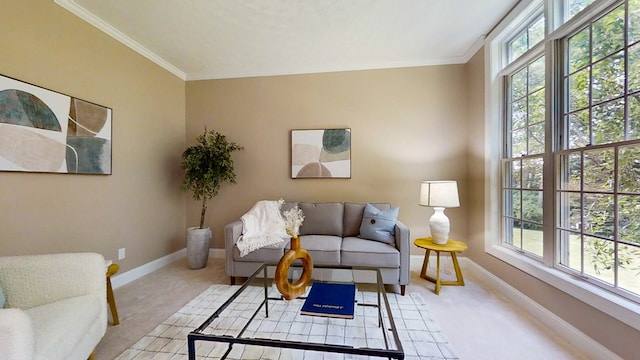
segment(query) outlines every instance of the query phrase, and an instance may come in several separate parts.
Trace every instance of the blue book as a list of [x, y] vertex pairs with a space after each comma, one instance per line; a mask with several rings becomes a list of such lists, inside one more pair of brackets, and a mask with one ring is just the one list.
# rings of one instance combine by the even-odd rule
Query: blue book
[[355, 295], [355, 284], [336, 283], [314, 282], [310, 291], [301, 310], [301, 314], [306, 315], [320, 316], [351, 319], [354, 319]]

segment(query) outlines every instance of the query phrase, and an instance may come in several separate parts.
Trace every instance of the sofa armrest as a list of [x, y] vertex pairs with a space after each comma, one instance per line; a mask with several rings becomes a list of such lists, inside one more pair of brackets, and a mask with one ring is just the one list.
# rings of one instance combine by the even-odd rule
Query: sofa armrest
[[225, 234], [225, 247], [233, 247], [240, 237], [242, 235], [243, 225], [242, 221], [236, 220], [226, 225], [224, 230]]
[[242, 234], [243, 224], [241, 220], [236, 220], [226, 225], [224, 229], [225, 240], [225, 244], [226, 270], [227, 274], [233, 274], [232, 268], [233, 258], [233, 252], [234, 246]]
[[33, 358], [35, 347], [34, 331], [29, 316], [23, 311], [19, 309], [0, 309], [0, 359], [7, 360], [29, 360]]
[[67, 253], [61, 254], [35, 255], [0, 257], [0, 284], [6, 296], [6, 308], [19, 308], [23, 310], [77, 296], [92, 294], [99, 294], [106, 297], [106, 272], [104, 256], [96, 253]]
[[410, 229], [404, 224], [400, 221], [396, 221], [395, 234], [396, 247], [400, 253], [400, 284], [405, 285], [409, 284], [410, 276]]

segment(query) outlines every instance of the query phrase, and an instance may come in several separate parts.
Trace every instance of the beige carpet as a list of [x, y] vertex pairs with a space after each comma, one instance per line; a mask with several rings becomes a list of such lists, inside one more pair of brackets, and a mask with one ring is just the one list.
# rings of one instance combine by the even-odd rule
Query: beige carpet
[[[304, 300], [297, 299], [292, 301], [270, 301], [270, 315], [267, 319], [261, 310], [243, 334], [243, 338], [270, 338], [290, 341], [383, 349], [385, 344], [382, 332], [378, 326], [377, 310], [372, 307], [357, 306], [354, 320], [298, 315]], [[116, 359], [121, 360], [144, 359], [187, 359], [187, 334], [203, 322], [241, 287], [239, 286], [213, 285], [165, 320]], [[400, 340], [407, 360], [440, 360], [457, 358], [445, 335], [427, 310], [423, 299], [416, 292], [403, 297], [395, 294], [387, 294]], [[264, 289], [258, 286], [250, 286], [242, 292], [229, 308], [204, 332], [236, 337], [263, 299]], [[226, 359], [369, 359], [370, 357], [302, 350], [235, 345]], [[228, 349], [227, 343], [200, 342], [196, 343], [197, 359], [220, 359]], [[356, 298], [359, 304], [376, 304], [377, 296], [375, 292], [358, 291]], [[270, 297], [278, 296], [277, 290], [272, 287]], [[391, 340], [390, 348], [396, 348]], [[389, 324], [389, 319], [385, 317], [385, 323]]]
[[[431, 313], [445, 333], [460, 359], [477, 360], [515, 359], [524, 360], [552, 359], [557, 360], [588, 359], [583, 353], [546, 328], [515, 304], [483, 283], [481, 279], [461, 263], [466, 286], [460, 287], [443, 287], [439, 296], [433, 293], [433, 284], [420, 278], [421, 258], [411, 260], [411, 283], [407, 288], [407, 293], [418, 292]], [[199, 294], [214, 284], [228, 284], [229, 280], [224, 271], [224, 259], [210, 257], [208, 267], [198, 270], [189, 270], [184, 258], [115, 290], [115, 294], [121, 325], [115, 326], [110, 322], [105, 336], [96, 349], [96, 360], [110, 360], [114, 359]], [[454, 276], [448, 263], [444, 260], [445, 276]]]

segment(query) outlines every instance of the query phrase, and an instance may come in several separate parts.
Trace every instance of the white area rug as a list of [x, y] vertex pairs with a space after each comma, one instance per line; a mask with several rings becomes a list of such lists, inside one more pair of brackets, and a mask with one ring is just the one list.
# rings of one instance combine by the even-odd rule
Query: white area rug
[[[381, 340], [381, 333], [377, 326], [377, 314], [375, 308], [356, 306], [355, 319], [349, 320], [310, 316], [297, 316], [293, 325], [290, 318], [295, 317], [304, 301], [299, 299], [291, 301], [269, 301], [269, 319], [258, 315], [245, 332], [243, 336], [268, 337], [260, 334], [266, 330], [271, 338], [335, 344], [360, 344], [364, 346], [375, 347]], [[117, 360], [143, 359], [164, 360], [187, 359], [187, 334], [197, 328], [237, 290], [240, 286], [213, 285], [195, 298], [118, 357]], [[441, 359], [458, 359], [443, 333], [433, 319], [420, 295], [414, 292], [403, 297], [398, 294], [387, 294], [406, 360]], [[347, 354], [327, 353], [315, 351], [235, 345], [226, 359], [369, 359], [369, 357]], [[223, 325], [207, 331], [235, 335], [250, 316], [264, 297], [263, 287], [248, 287], [242, 294], [242, 298], [234, 309], [235, 315], [222, 321], [213, 322]], [[227, 349], [228, 344], [196, 341], [197, 359], [219, 359]], [[376, 293], [358, 291], [357, 302], [376, 303]], [[355, 321], [362, 323], [364, 327], [353, 326]], [[278, 325], [279, 318], [286, 326]]]

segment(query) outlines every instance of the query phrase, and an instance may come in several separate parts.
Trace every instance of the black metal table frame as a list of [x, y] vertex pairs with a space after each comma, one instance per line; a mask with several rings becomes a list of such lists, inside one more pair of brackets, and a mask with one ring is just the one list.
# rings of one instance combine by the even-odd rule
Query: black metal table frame
[[[392, 359], [404, 359], [404, 354], [387, 296], [379, 269], [374, 267], [344, 266], [328, 266], [314, 265], [314, 269], [358, 270], [375, 271], [377, 279], [377, 304], [356, 304], [360, 306], [369, 306], [378, 308], [378, 325], [382, 331], [386, 349], [364, 348], [358, 348], [346, 345], [326, 344], [284, 340], [245, 338], [241, 337], [252, 321], [264, 306], [265, 312], [265, 317], [269, 317], [269, 300], [283, 300], [282, 297], [268, 297], [269, 281], [267, 274], [267, 268], [278, 265], [265, 263], [260, 266], [227, 301], [216, 310], [200, 327], [189, 333], [187, 337], [188, 353], [189, 360], [196, 360], [195, 341], [207, 341], [228, 343], [228, 347], [221, 359], [225, 359], [231, 351], [234, 344], [238, 344], [317, 351], [391, 358]], [[264, 288], [264, 299], [240, 331], [237, 336], [204, 334], [204, 331], [253, 281], [261, 271], [263, 272]], [[382, 313], [381, 300], [384, 300], [384, 305], [386, 309], [390, 328], [395, 343], [399, 349], [389, 349], [389, 340], [384, 324]]]

